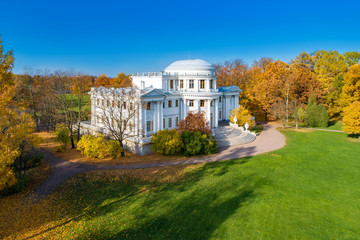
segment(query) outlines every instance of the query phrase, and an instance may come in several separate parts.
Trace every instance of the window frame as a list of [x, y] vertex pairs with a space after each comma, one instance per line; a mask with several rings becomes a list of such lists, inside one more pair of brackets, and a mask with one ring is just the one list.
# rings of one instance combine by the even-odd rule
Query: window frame
[[194, 81], [195, 80], [191, 79], [189, 81], [189, 89], [194, 89]]
[[200, 100], [200, 107], [205, 107], [205, 100]]
[[199, 81], [200, 85], [200, 89], [205, 89], [205, 81], [206, 80], [202, 79], [200, 80]]
[[194, 100], [189, 100], [189, 107], [194, 107]]

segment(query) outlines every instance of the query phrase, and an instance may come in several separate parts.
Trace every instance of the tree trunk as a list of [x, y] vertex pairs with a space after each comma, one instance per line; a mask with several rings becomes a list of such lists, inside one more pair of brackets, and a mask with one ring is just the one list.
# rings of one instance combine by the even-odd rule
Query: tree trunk
[[81, 108], [82, 101], [82, 97], [80, 97], [79, 102], [78, 111], [79, 109], [78, 118], [78, 122], [77, 137], [77, 141], [80, 141], [80, 132], [81, 118], [81, 114], [82, 106]]
[[296, 129], [298, 129], [298, 119], [296, 119]]
[[125, 154], [122, 141], [120, 141], [121, 153], [121, 157], [124, 157], [125, 155]]

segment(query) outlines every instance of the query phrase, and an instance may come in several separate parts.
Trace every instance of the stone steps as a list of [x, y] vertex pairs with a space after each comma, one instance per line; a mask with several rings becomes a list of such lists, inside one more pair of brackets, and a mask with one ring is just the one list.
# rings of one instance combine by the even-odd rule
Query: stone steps
[[235, 129], [229, 126], [222, 126], [214, 130], [215, 136], [215, 140], [219, 141], [218, 142], [218, 147], [231, 146], [245, 144], [253, 141], [257, 138], [252, 134], [247, 132], [242, 132], [241, 130]]

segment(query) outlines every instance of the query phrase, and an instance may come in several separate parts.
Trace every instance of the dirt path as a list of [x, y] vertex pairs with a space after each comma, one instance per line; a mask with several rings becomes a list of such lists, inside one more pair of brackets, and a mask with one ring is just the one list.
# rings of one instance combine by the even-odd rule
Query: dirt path
[[32, 197], [38, 200], [44, 197], [50, 193], [56, 188], [69, 178], [80, 173], [97, 170], [124, 169], [132, 169], [156, 167], [193, 164], [229, 160], [253, 156], [263, 153], [273, 151], [283, 147], [285, 144], [285, 137], [279, 132], [276, 129], [279, 125], [266, 124], [261, 134], [256, 139], [256, 140], [250, 143], [242, 145], [219, 148], [220, 152], [214, 155], [197, 158], [192, 158], [188, 160], [159, 163], [140, 164], [132, 165], [97, 165], [82, 163], [69, 162], [57, 157], [46, 151], [44, 151], [44, 159], [50, 164], [52, 171], [48, 179], [41, 184], [33, 193]]

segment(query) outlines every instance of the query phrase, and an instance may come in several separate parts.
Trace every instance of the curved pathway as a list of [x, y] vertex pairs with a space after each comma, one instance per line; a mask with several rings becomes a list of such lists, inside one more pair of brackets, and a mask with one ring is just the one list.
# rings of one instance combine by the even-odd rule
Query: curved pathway
[[201, 163], [229, 160], [253, 156], [263, 153], [273, 151], [283, 147], [285, 144], [285, 137], [279, 132], [276, 129], [279, 125], [266, 124], [261, 134], [252, 142], [247, 144], [235, 146], [219, 148], [219, 153], [213, 155], [196, 158], [192, 158], [188, 160], [159, 163], [154, 163], [130, 165], [97, 165], [82, 163], [69, 162], [57, 157], [46, 151], [44, 151], [44, 157], [51, 167], [52, 171], [49, 177], [33, 192], [32, 197], [38, 200], [52, 192], [52, 191], [69, 178], [77, 174], [89, 171], [99, 170], [122, 169], [134, 169], [156, 167], [181, 165]]

